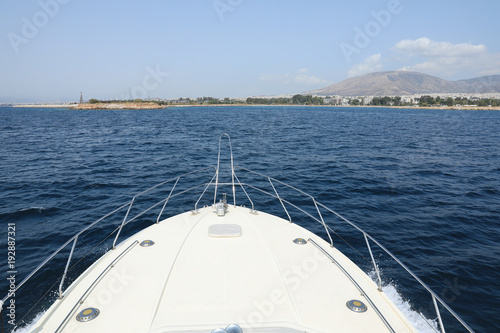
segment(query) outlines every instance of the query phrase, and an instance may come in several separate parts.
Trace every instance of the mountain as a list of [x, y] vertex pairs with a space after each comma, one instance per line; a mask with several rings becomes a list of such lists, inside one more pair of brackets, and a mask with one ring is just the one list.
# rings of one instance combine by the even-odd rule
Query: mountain
[[500, 92], [500, 75], [486, 76], [467, 80], [453, 81], [444, 80], [437, 77], [417, 72], [407, 71], [387, 71], [367, 74], [363, 76], [351, 78], [325, 88], [307, 92], [304, 94], [321, 95], [362, 96], [389, 96], [421, 94], [444, 93], [493, 93]]
[[462, 80], [456, 82], [464, 84], [468, 87], [467, 93], [495, 93], [500, 92], [500, 75], [491, 75], [489, 76], [485, 76], [471, 79], [467, 80]]

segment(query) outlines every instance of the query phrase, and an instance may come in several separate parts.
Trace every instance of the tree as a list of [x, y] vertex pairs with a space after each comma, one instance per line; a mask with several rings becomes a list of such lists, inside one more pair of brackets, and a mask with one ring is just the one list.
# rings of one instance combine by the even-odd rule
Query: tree
[[303, 102], [303, 96], [299, 94], [297, 94], [292, 97], [292, 103], [295, 104], [302, 104]]
[[452, 106], [454, 105], [454, 101], [453, 98], [449, 97], [446, 99], [446, 105], [448, 106]]
[[434, 98], [428, 95], [423, 95], [425, 96], [421, 96], [420, 99], [419, 105], [422, 106], [434, 105], [436, 102]]
[[100, 101], [96, 99], [91, 99], [90, 98], [89, 103], [92, 104], [100, 103]]

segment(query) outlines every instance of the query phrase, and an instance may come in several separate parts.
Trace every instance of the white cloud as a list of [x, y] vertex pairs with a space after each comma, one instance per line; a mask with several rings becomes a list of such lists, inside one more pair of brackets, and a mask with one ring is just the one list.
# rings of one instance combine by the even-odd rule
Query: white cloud
[[489, 52], [486, 46], [482, 44], [476, 45], [465, 43], [455, 44], [448, 42], [437, 42], [424, 37], [414, 40], [403, 40], [395, 44], [393, 49], [405, 57], [407, 63], [413, 58], [417, 58], [417, 63], [403, 67], [401, 70], [408, 70], [425, 72], [432, 75], [451, 77], [458, 74], [465, 76], [461, 73], [467, 72], [468, 75], [483, 75], [496, 74], [500, 73], [500, 54], [493, 54]]
[[381, 55], [380, 53], [367, 57], [363, 63], [354, 66], [350, 69], [348, 73], [348, 77], [351, 77], [360, 76], [368, 73], [380, 71], [383, 67], [382, 63], [381, 62]]
[[268, 81], [275, 82], [283, 84], [297, 84], [301, 85], [312, 86], [327, 85], [332, 84], [332, 82], [318, 77], [313, 75], [310, 75], [308, 69], [302, 68], [297, 71], [296, 74], [280, 74], [276, 75], [270, 74], [261, 74], [258, 80], [264, 81]]
[[480, 55], [487, 52], [486, 46], [482, 44], [478, 45], [473, 45], [468, 43], [454, 44], [447, 42], [436, 42], [424, 37], [414, 40], [403, 40], [397, 43], [394, 47], [396, 51], [412, 55], [418, 55], [426, 57], [467, 57]]
[[300, 69], [297, 73], [297, 74], [294, 78], [294, 82], [309, 85], [331, 84], [331, 82], [327, 80], [319, 78], [313, 75], [309, 75], [309, 71], [306, 69]]

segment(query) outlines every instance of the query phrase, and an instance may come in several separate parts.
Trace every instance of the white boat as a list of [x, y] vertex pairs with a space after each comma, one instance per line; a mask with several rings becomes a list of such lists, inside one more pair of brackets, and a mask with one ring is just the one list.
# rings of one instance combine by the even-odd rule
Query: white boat
[[[230, 135], [225, 134], [220, 137], [217, 167], [199, 170], [173, 178], [137, 195], [130, 201], [88, 226], [66, 242], [29, 275], [17, 288], [21, 287], [63, 250], [71, 248], [58, 290], [58, 298], [32, 327], [31, 332], [103, 332], [164, 333], [171, 332], [200, 333], [305, 332], [316, 333], [339, 332], [418, 332], [413, 324], [383, 290], [381, 276], [371, 248], [375, 246], [384, 251], [407, 271], [410, 278], [427, 290], [434, 304], [437, 318], [432, 328], [445, 333], [440, 311], [444, 310], [453, 316], [464, 330], [474, 331], [412, 272], [370, 235], [309, 195], [273, 178], [234, 165], [230, 139], [228, 143], [230, 158], [230, 181], [221, 182], [221, 141]], [[67, 287], [65, 281], [80, 236], [118, 214], [124, 214], [125, 218], [115, 230], [112, 248], [90, 266]], [[327, 222], [327, 215], [353, 228], [364, 240], [373, 265], [374, 280], [336, 247], [332, 239], [333, 229]], [[256, 209], [260, 202], [253, 202], [250, 192], [268, 196], [283, 208], [285, 219]], [[124, 226], [153, 211], [158, 214], [148, 227], [126, 238], [122, 233]], [[138, 201], [161, 188], [168, 188], [168, 195], [132, 217], [131, 212]], [[182, 196], [192, 196], [193, 204], [183, 213], [164, 219], [173, 199]], [[294, 223], [297, 213], [324, 229], [324, 238]], [[303, 208], [280, 196], [277, 186], [286, 188], [308, 202], [310, 208]], [[209, 177], [199, 184], [182, 189], [180, 184], [186, 179], [208, 173]], [[260, 180], [256, 185], [240, 181], [243, 174]], [[9, 302], [9, 294], [1, 302]]]

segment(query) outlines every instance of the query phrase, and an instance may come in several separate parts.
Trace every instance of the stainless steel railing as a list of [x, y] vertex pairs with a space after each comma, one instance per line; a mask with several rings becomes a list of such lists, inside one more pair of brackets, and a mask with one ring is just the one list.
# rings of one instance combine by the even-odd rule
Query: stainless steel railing
[[[336, 216], [342, 221], [346, 223], [352, 227], [363, 236], [367, 246], [377, 278], [379, 292], [382, 291], [382, 281], [379, 268], [374, 258], [372, 250], [370, 245], [370, 241], [376, 245], [384, 252], [388, 255], [401, 267], [408, 273], [430, 294], [436, 313], [439, 324], [439, 328], [442, 333], [445, 333], [445, 328], [442, 319], [438, 303], [445, 309], [469, 332], [475, 332], [426, 284], [391, 252], [365, 231], [335, 211], [320, 203], [311, 195], [290, 185], [260, 173], [241, 167], [236, 166], [234, 170], [241, 170], [248, 173], [262, 177], [270, 183], [274, 193], [246, 183], [240, 183], [238, 176], [238, 185], [244, 189], [245, 186], [278, 200], [282, 206], [290, 222], [293, 222], [285, 205], [286, 204], [298, 210], [323, 226], [324, 226], [331, 245], [333, 248], [333, 243], [330, 231], [334, 232], [333, 228], [327, 225], [321, 213], [320, 207]], [[302, 195], [310, 199], [318, 215], [314, 216], [303, 208], [285, 199], [281, 196], [277, 192], [273, 182], [278, 183], [289, 189]], [[245, 195], [250, 199], [246, 190]], [[254, 209], [252, 201], [252, 210]]]
[[[158, 223], [164, 211], [166, 205], [170, 199], [194, 190], [207, 184], [204, 183], [193, 186], [175, 194], [173, 192], [180, 179], [184, 178], [210, 170], [214, 170], [214, 167], [207, 167], [172, 178], [158, 184], [136, 195], [128, 202], [124, 204], [90, 224], [77, 233], [51, 254], [39, 265], [32, 271], [12, 290], [0, 301], [0, 310], [4, 303], [10, 298], [28, 281], [38, 272], [44, 267], [57, 255], [71, 243], [72, 245], [58, 289], [59, 298], [62, 298], [64, 292], [63, 288], [65, 280], [77, 243], [79, 237], [84, 233], [88, 231], [98, 224], [116, 214], [126, 208], [128, 209], [119, 227], [115, 230], [117, 233], [114, 239], [112, 249], [115, 249], [117, 241], [124, 226], [139, 218], [159, 205], [164, 204], [155, 223]], [[158, 188], [174, 181], [175, 182], [167, 198], [155, 203], [149, 207], [143, 210], [132, 218], [128, 218], [133, 205], [137, 199]]]
[[[154, 223], [159, 223], [162, 215], [170, 199], [193, 191], [199, 188], [205, 187], [195, 204], [193, 212], [197, 212], [198, 204], [209, 188], [214, 187], [214, 203], [218, 188], [224, 186], [232, 186], [234, 204], [236, 207], [236, 187], [241, 188], [252, 207], [251, 212], [255, 211], [254, 201], [250, 198], [248, 191], [250, 189], [278, 200], [285, 212], [290, 222], [295, 222], [288, 208], [292, 207], [316, 222], [320, 223], [325, 230], [330, 246], [334, 246], [331, 232], [335, 233], [333, 227], [327, 224], [321, 211], [331, 213], [353, 228], [363, 236], [377, 277], [378, 289], [382, 292], [382, 281], [379, 269], [372, 252], [371, 244], [374, 244], [387, 254], [419, 283], [431, 296], [439, 323], [440, 331], [444, 333], [445, 331], [438, 303], [445, 309], [469, 332], [474, 332], [445, 302], [392, 253], [361, 228], [338, 213], [317, 201], [314, 197], [307, 193], [283, 182], [255, 171], [233, 165], [231, 151], [231, 182], [223, 183], [219, 181], [219, 173], [220, 151], [219, 158], [216, 168], [212, 167], [205, 168], [191, 172], [169, 179], [150, 188], [134, 196], [131, 200], [87, 226], [72, 237], [54, 252], [29, 274], [22, 282], [17, 285], [15, 290], [5, 296], [2, 300], [2, 305], [20, 288], [57, 255], [70, 244], [72, 245], [58, 289], [59, 298], [63, 297], [64, 291], [64, 284], [68, 269], [76, 248], [79, 237], [96, 225], [121, 211], [126, 209], [126, 213], [119, 227], [115, 228], [116, 235], [113, 241], [112, 251], [114, 249], [124, 226], [132, 222], [158, 206], [163, 205]], [[138, 198], [142, 197], [153, 190], [170, 183], [174, 183], [167, 197], [153, 204], [133, 217], [129, 218], [131, 210]], [[206, 171], [215, 169], [215, 173], [209, 182], [196, 183], [186, 189], [174, 192], [180, 180]], [[269, 183], [272, 192], [246, 182], [241, 182], [236, 172], [238, 170], [245, 174], [256, 176], [262, 179], [262, 184]], [[301, 196], [310, 200], [311, 206], [309, 211], [287, 199], [293, 193], [297, 193]], [[287, 195], [279, 194], [276, 187], [277, 183], [284, 188]]]

